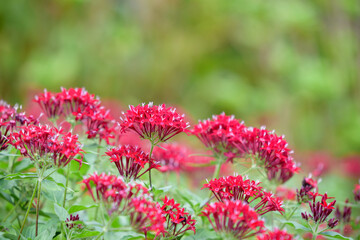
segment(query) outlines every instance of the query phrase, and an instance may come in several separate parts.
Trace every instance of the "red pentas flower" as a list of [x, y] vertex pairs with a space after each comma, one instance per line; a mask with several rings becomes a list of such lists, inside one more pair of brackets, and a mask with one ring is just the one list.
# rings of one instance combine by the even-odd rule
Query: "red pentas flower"
[[304, 203], [310, 201], [308, 200], [312, 198], [312, 196], [313, 195], [309, 194], [314, 192], [310, 192], [314, 189], [316, 193], [318, 190], [318, 181], [314, 179], [310, 176], [308, 177], [303, 179], [301, 188], [296, 190], [297, 201], [300, 203]]
[[155, 143], [164, 142], [176, 135], [182, 132], [190, 125], [185, 121], [184, 116], [177, 113], [175, 108], [168, 107], [164, 104], [158, 106], [152, 103], [135, 106], [129, 106], [130, 109], [123, 113], [124, 116], [121, 119], [120, 125], [123, 132], [129, 129], [137, 133], [140, 137], [144, 139], [148, 139]]
[[190, 154], [190, 152], [188, 148], [182, 145], [175, 143], [171, 143], [169, 144], [161, 144], [160, 147], [155, 148], [152, 155], [160, 165], [159, 170], [163, 172], [169, 172], [173, 171], [177, 173], [178, 173], [186, 168], [186, 163], [188, 162], [188, 158]]
[[240, 200], [248, 204], [253, 204], [254, 209], [260, 216], [270, 211], [278, 211], [281, 213], [285, 210], [281, 207], [282, 205], [282, 201], [271, 193], [264, 191], [262, 187], [259, 186], [260, 182], [256, 182], [238, 175], [239, 176], [229, 176], [217, 179], [213, 179], [208, 182], [203, 188], [209, 188], [213, 193], [217, 199], [219, 201], [223, 202], [227, 200]]
[[[306, 212], [301, 213], [303, 219], [307, 220], [312, 219], [315, 223], [319, 223], [320, 224], [326, 221], [327, 217], [331, 214], [334, 209], [334, 206], [336, 202], [336, 200], [333, 201], [329, 203], [327, 201], [333, 197], [328, 197], [326, 193], [322, 195], [318, 193], [314, 193], [310, 192], [311, 198], [313, 199], [309, 203], [311, 214], [310, 214]], [[321, 197], [321, 201], [317, 201], [316, 199], [317, 197]]]
[[[41, 125], [29, 125], [27, 126], [23, 126], [19, 132], [14, 132], [9, 136], [10, 144], [19, 150], [23, 156], [27, 156], [37, 164], [40, 168], [52, 166], [62, 167], [67, 165], [72, 160], [79, 162], [81, 166], [83, 156], [81, 146], [78, 140], [78, 136], [70, 133], [64, 133], [62, 129]], [[80, 159], [74, 158], [79, 154]]]
[[353, 192], [354, 194], [354, 198], [356, 202], [360, 202], [360, 184], [356, 184]]
[[183, 235], [186, 231], [190, 230], [196, 233], [195, 226], [196, 222], [189, 213], [185, 211], [185, 209], [180, 207], [181, 204], [175, 203], [174, 199], [169, 199], [166, 195], [162, 202], [162, 204], [158, 203], [158, 208], [160, 208], [163, 216], [166, 220], [166, 224], [165, 231], [166, 231], [163, 235], [163, 237], [170, 238], [175, 238]]
[[245, 129], [245, 124], [241, 123], [233, 116], [228, 116], [223, 113], [222, 114], [213, 116], [212, 119], [208, 119], [203, 121], [199, 121], [199, 123], [193, 127], [194, 128], [188, 132], [198, 137], [199, 140], [208, 148], [212, 150], [214, 154], [218, 154], [222, 155], [226, 154], [227, 160], [231, 161], [234, 157], [238, 156], [238, 151], [233, 145], [231, 139], [239, 133]]
[[77, 229], [81, 229], [83, 228], [81, 224], [75, 223], [80, 220], [79, 215], [74, 215], [70, 214], [69, 218], [67, 218], [65, 222], [66, 224], [66, 226], [69, 230], [74, 228]]
[[[122, 178], [112, 175], [108, 175], [104, 173], [99, 174], [95, 173], [84, 179], [83, 182], [86, 186], [92, 197], [95, 202], [100, 201], [104, 202], [106, 208], [109, 215], [111, 215], [115, 212], [120, 213], [127, 213], [129, 210], [129, 205], [132, 198], [142, 197], [147, 198], [151, 198], [148, 189], [139, 183], [132, 183], [128, 184], [124, 182]], [[93, 189], [92, 185], [95, 185], [95, 192]], [[97, 194], [95, 196], [94, 192]]]
[[265, 230], [263, 221], [259, 219], [259, 216], [254, 209], [253, 209], [247, 204], [239, 200], [233, 201], [227, 201], [222, 202], [217, 202], [209, 204], [205, 207], [201, 215], [207, 217], [213, 228], [217, 232], [224, 234], [228, 234], [238, 239], [243, 239], [251, 237], [263, 232]]
[[157, 207], [156, 203], [153, 202], [144, 198], [132, 198], [129, 204], [129, 209], [128, 214], [130, 217], [130, 223], [136, 230], [144, 232], [145, 236], [151, 231], [155, 233], [155, 239], [160, 236], [165, 234], [165, 219], [160, 208]]
[[[118, 170], [120, 175], [124, 177], [127, 181], [129, 180], [136, 179], [140, 177], [151, 169], [161, 167], [154, 160], [149, 158], [149, 155], [142, 151], [140, 147], [136, 146], [127, 145], [116, 147], [108, 150], [106, 153], [110, 158], [111, 162], [114, 162]], [[148, 167], [145, 169], [145, 165]], [[141, 174], [139, 173], [144, 170]]]
[[260, 240], [291, 240], [295, 239], [292, 235], [288, 233], [284, 230], [280, 230], [276, 228], [272, 231], [269, 231], [264, 234], [257, 236], [257, 239]]
[[291, 156], [293, 151], [288, 148], [288, 144], [285, 140], [283, 136], [278, 136], [273, 132], [271, 132], [263, 128], [247, 128], [230, 138], [233, 146], [237, 148], [239, 153], [244, 157], [249, 154], [255, 156], [257, 165], [263, 166], [267, 173], [268, 180], [274, 179], [282, 183], [283, 183], [290, 179], [293, 175], [299, 171], [299, 169]]

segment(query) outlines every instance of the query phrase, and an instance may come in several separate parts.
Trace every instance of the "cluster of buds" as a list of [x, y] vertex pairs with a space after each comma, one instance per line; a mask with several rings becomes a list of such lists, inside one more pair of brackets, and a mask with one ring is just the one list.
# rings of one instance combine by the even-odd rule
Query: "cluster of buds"
[[247, 204], [239, 200], [233, 201], [227, 201], [222, 202], [217, 202], [207, 205], [203, 210], [201, 215], [207, 217], [207, 218], [215, 231], [224, 234], [230, 234], [232, 238], [241, 239], [249, 238], [263, 232], [265, 230], [263, 221], [259, 219], [259, 216], [254, 209], [253, 209]]
[[129, 110], [128, 110], [122, 114], [124, 115], [121, 119], [120, 125], [122, 132], [129, 130], [136, 132], [140, 137], [144, 139], [148, 139], [154, 143], [164, 142], [176, 135], [180, 133], [185, 131], [185, 129], [189, 127], [189, 123], [185, 122], [184, 116], [177, 113], [175, 108], [167, 108], [164, 104], [157, 106], [152, 103], [135, 106], [129, 106]]
[[343, 207], [343, 211], [340, 210], [339, 206], [337, 206], [335, 212], [335, 216], [339, 221], [340, 222], [345, 224], [349, 223], [351, 219], [351, 215], [352, 209], [349, 205], [348, 207], [349, 200], [347, 199], [346, 198], [344, 209]]
[[299, 169], [293, 159], [292, 155], [293, 151], [288, 148], [288, 144], [285, 140], [283, 136], [278, 136], [273, 132], [271, 132], [263, 128], [257, 129], [259, 128], [246, 127], [243, 122], [240, 122], [232, 116], [228, 116], [223, 113], [205, 121], [201, 122], [192, 129], [190, 133], [198, 137], [203, 142], [205, 146], [209, 148], [217, 155], [224, 155], [228, 161], [232, 162], [234, 158], [247, 158], [249, 155], [255, 157], [256, 161], [256, 165], [261, 166], [265, 169], [268, 179], [270, 180], [274, 179], [282, 183], [283, 183], [290, 179]]
[[229, 200], [234, 201], [239, 200], [244, 202], [248, 204], [256, 203], [253, 207], [256, 212], [260, 215], [264, 214], [271, 211], [277, 211], [281, 213], [285, 211], [282, 207], [282, 202], [280, 198], [276, 197], [271, 193], [265, 191], [260, 185], [259, 187], [260, 182], [256, 182], [247, 178], [238, 175], [236, 176], [229, 176], [217, 179], [213, 179], [208, 182], [203, 188], [207, 188], [213, 193], [217, 200], [223, 202]]
[[[140, 177], [151, 169], [160, 167], [152, 158], [150, 159], [149, 155], [143, 152], [140, 147], [136, 146], [127, 145], [116, 147], [108, 150], [106, 153], [110, 158], [111, 162], [114, 162], [118, 170], [120, 175], [127, 181], [136, 179]], [[146, 170], [145, 168], [145, 164], [149, 164]], [[144, 169], [145, 169], [141, 174], [139, 173]]]
[[28, 116], [25, 115], [25, 113], [19, 113], [16, 111], [20, 108], [16, 105], [13, 107], [1, 100], [0, 101], [0, 151], [5, 150], [8, 146], [9, 142], [8, 138], [11, 133], [18, 129], [19, 126], [25, 126], [31, 124], [37, 124], [39, 119], [35, 119], [32, 115]]
[[305, 178], [303, 179], [301, 188], [296, 190], [296, 195], [298, 203], [305, 203], [311, 200], [312, 195], [309, 194], [314, 192], [312, 190], [318, 191], [318, 181], [310, 177]]
[[257, 240], [291, 240], [295, 239], [294, 236], [288, 233], [284, 230], [282, 230], [275, 228], [274, 231], [269, 231], [261, 235], [257, 236]]
[[77, 221], [80, 221], [79, 215], [74, 215], [70, 214], [70, 217], [65, 220], [66, 227], [70, 230], [73, 229], [82, 229], [83, 227], [82, 225], [77, 223]]
[[163, 217], [165, 218], [166, 227], [163, 236], [167, 238], [174, 238], [182, 236], [186, 231], [190, 230], [196, 233], [195, 226], [196, 222], [188, 212], [185, 212], [185, 209], [180, 207], [181, 204], [175, 203], [174, 199], [169, 199], [166, 195], [162, 204], [158, 204], [158, 208], [160, 208], [162, 212]]
[[72, 123], [72, 119], [83, 122], [87, 128], [87, 134], [89, 139], [99, 136], [100, 140], [105, 140], [109, 145], [109, 139], [114, 138], [113, 133], [115, 131], [113, 125], [114, 122], [108, 111], [102, 106], [100, 100], [93, 95], [88, 93], [84, 88], [71, 88], [69, 89], [61, 88], [61, 92], [55, 93], [49, 92], [45, 89], [43, 94], [35, 96], [34, 101], [38, 103], [46, 115], [50, 119], [58, 119], [59, 117], [63, 117]]
[[[108, 175], [104, 173], [99, 174], [95, 173], [84, 179], [83, 182], [86, 186], [92, 197], [95, 202], [103, 201], [107, 210], [109, 215], [112, 215], [114, 212], [119, 213], [126, 213], [129, 209], [129, 204], [133, 198], [150, 198], [150, 193], [149, 195], [148, 189], [141, 184], [137, 183], [133, 183], [127, 184], [119, 177], [112, 175]], [[91, 185], [95, 185], [95, 195]]]
[[[335, 203], [336, 203], [336, 200], [333, 201], [329, 203], [326, 201], [332, 197], [328, 197], [326, 193], [322, 195], [318, 193], [314, 193], [310, 192], [311, 199], [312, 199], [309, 203], [311, 214], [304, 212], [301, 213], [302, 218], [308, 221], [311, 219], [317, 224], [321, 224], [325, 222], [330, 214], [333, 212]], [[333, 218], [328, 221], [328, 226], [331, 228], [335, 227], [338, 223], [338, 219]], [[317, 201], [316, 199], [317, 197], [321, 197], [321, 201]]]
[[[40, 124], [38, 125], [31, 125], [20, 127], [20, 131], [10, 134], [9, 139], [10, 144], [20, 151], [21, 155], [28, 157], [37, 164], [40, 168], [53, 166], [62, 167], [67, 165], [70, 161], [74, 160], [80, 163], [81, 166], [83, 156], [81, 146], [78, 140], [78, 136], [70, 133], [64, 133], [62, 129], [58, 129], [54, 127], [45, 126]], [[79, 155], [81, 159], [74, 158]]]

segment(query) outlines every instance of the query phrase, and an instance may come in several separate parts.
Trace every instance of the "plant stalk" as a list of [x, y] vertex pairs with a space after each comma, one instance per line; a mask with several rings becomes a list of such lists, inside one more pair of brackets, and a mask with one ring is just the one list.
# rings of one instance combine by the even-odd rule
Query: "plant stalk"
[[[149, 161], [151, 161], [151, 158], [153, 150], [156, 145], [155, 143], [154, 145], [154, 141], [151, 141], [151, 147], [149, 155]], [[152, 191], [152, 185], [151, 172], [151, 168], [149, 168], [149, 177], [150, 191]]]
[[36, 227], [35, 238], [38, 234], [38, 220], [39, 216], [40, 202], [41, 186], [42, 179], [40, 180], [38, 180], [38, 185], [37, 198], [36, 213]]
[[64, 191], [63, 207], [64, 209], [65, 207], [66, 202], [67, 190], [69, 181], [70, 169], [70, 163], [68, 163], [68, 166], [66, 172], [66, 183]]

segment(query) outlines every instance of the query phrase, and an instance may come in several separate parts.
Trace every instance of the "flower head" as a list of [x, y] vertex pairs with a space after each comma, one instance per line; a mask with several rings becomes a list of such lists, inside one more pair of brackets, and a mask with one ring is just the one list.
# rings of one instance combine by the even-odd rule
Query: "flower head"
[[[309, 202], [310, 210], [311, 210], [311, 214], [307, 213], [306, 212], [301, 214], [303, 219], [308, 220], [309, 218], [313, 220], [316, 223], [320, 224], [326, 221], [327, 217], [331, 214], [334, 209], [334, 206], [336, 202], [336, 200], [333, 201], [329, 203], [327, 201], [332, 198], [327, 196], [327, 194], [322, 195], [318, 193], [314, 193], [310, 192], [310, 194], [312, 201]], [[317, 201], [316, 199], [317, 197], [321, 197], [321, 201]]]
[[[149, 158], [149, 155], [143, 152], [140, 147], [136, 146], [128, 145], [116, 147], [108, 150], [106, 153], [110, 158], [111, 162], [114, 162], [118, 170], [120, 175], [124, 177], [126, 180], [135, 179], [139, 178], [148, 171], [153, 168], [158, 168], [159, 166], [154, 160]], [[149, 166], [145, 169], [146, 164]], [[140, 173], [144, 168], [144, 170], [140, 175]]]
[[168, 237], [175, 237], [180, 236], [187, 231], [190, 230], [194, 232], [194, 234], [196, 233], [195, 224], [196, 222], [188, 212], [185, 212], [185, 209], [180, 207], [180, 204], [176, 203], [175, 203], [174, 199], [170, 199], [165, 196], [165, 197], [162, 204], [158, 203], [158, 208], [160, 208], [162, 212], [162, 214], [166, 220], [166, 226], [165, 230], [166, 230], [165, 236]]
[[[12, 133], [9, 137], [11, 145], [20, 150], [21, 154], [28, 157], [39, 165], [39, 167], [47, 167], [53, 165], [59, 167], [65, 166], [72, 160], [79, 162], [81, 166], [83, 156], [81, 146], [78, 140], [78, 136], [70, 133], [64, 133], [62, 129], [41, 125], [30, 125], [26, 126], [23, 126], [19, 132]], [[74, 158], [78, 155], [80, 155], [80, 159]]]
[[234, 238], [243, 239], [251, 237], [263, 232], [265, 230], [263, 221], [259, 219], [259, 215], [247, 204], [239, 200], [231, 201], [217, 202], [207, 205], [202, 212], [202, 216], [208, 217], [207, 218], [216, 232], [231, 234]]
[[288, 188], [287, 188], [283, 186], [278, 186], [276, 189], [276, 196], [278, 196], [282, 201], [287, 200], [292, 201], [296, 199], [296, 194], [295, 190]]
[[302, 182], [302, 185], [299, 191], [298, 188], [296, 191], [297, 201], [300, 203], [308, 202], [311, 198], [311, 196], [310, 194], [313, 189], [315, 189], [317, 193], [318, 185], [318, 181], [310, 177], [306, 178], [304, 178]]
[[353, 192], [354, 194], [354, 198], [356, 202], [360, 202], [360, 184], [356, 184]]
[[351, 218], [351, 214], [352, 210], [351, 206], [348, 206], [349, 201], [350, 200], [346, 199], [344, 209], [343, 207], [343, 211], [340, 210], [339, 206], [336, 207], [335, 213], [335, 217], [342, 223], [346, 224], [350, 222]]
[[168, 172], [173, 171], [178, 173], [186, 168], [185, 164], [188, 162], [188, 158], [190, 154], [190, 152], [188, 148], [182, 145], [180, 145], [175, 143], [172, 143], [168, 144], [161, 144], [160, 147], [155, 148], [152, 156], [154, 157], [161, 167], [158, 169], [162, 172]]
[[83, 228], [81, 224], [73, 223], [80, 220], [79, 215], [74, 215], [70, 214], [70, 217], [66, 219], [65, 224], [66, 222], [66, 226], [69, 230], [74, 228], [77, 229], [81, 229]]
[[184, 131], [190, 125], [184, 120], [184, 116], [177, 113], [175, 108], [167, 108], [164, 104], [157, 106], [150, 103], [136, 106], [136, 107], [131, 105], [127, 111], [123, 115], [120, 125], [123, 132], [129, 129], [137, 133], [140, 137], [144, 139], [148, 139], [155, 142], [164, 142], [176, 135]]
[[275, 227], [274, 231], [269, 231], [259, 236], [257, 236], [257, 240], [292, 240], [294, 239], [293, 235], [292, 235], [288, 233], [284, 230], [280, 230], [276, 228]]
[[228, 116], [223, 113], [222, 114], [213, 116], [212, 119], [208, 119], [201, 122], [201, 121], [196, 125], [189, 132], [197, 137], [204, 145], [215, 153], [215, 154], [226, 155], [228, 161], [231, 161], [234, 157], [238, 155], [235, 151], [237, 149], [233, 147], [231, 139], [240, 132], [242, 132], [245, 127], [242, 122], [241, 124], [234, 116]]
[[229, 176], [217, 179], [213, 179], [208, 182], [203, 188], [209, 188], [213, 193], [217, 199], [219, 201], [223, 202], [227, 200], [240, 200], [246, 203], [250, 204], [254, 203], [254, 209], [258, 214], [262, 215], [270, 211], [278, 211], [281, 213], [285, 210], [281, 207], [282, 205], [282, 201], [271, 193], [264, 191], [262, 187], [259, 186], [260, 182], [256, 182], [238, 175], [239, 176]]

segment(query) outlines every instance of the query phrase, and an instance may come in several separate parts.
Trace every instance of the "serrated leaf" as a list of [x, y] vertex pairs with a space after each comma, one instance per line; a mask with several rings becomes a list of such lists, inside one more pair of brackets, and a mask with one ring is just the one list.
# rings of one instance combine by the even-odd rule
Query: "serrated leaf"
[[319, 234], [325, 236], [335, 239], [341, 239], [348, 240], [352, 240], [352, 238], [348, 237], [346, 237], [342, 235], [339, 233], [332, 231], [326, 231]]
[[56, 214], [60, 220], [60, 221], [64, 221], [67, 220], [65, 219], [69, 217], [69, 213], [64, 208], [60, 206], [56, 203], [54, 203], [54, 209]]
[[73, 205], [69, 208], [68, 213], [71, 214], [75, 212], [76, 212], [92, 208], [97, 207], [97, 205], [95, 204], [91, 205]]
[[293, 227], [297, 230], [301, 230], [309, 232], [311, 232], [311, 229], [297, 222], [293, 221], [283, 221], [283, 223], [289, 225]]

